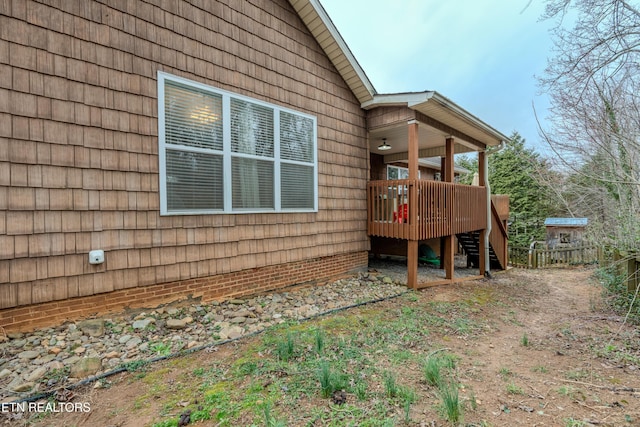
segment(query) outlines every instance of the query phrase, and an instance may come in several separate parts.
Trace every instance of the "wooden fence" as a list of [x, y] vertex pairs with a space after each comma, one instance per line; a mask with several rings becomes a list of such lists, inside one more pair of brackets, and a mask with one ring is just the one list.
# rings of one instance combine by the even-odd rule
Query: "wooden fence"
[[556, 266], [568, 265], [589, 264], [598, 262], [601, 256], [602, 247], [595, 245], [587, 245], [577, 247], [548, 249], [534, 249], [519, 247], [509, 246], [508, 250], [509, 254], [509, 264], [515, 267], [528, 268], [542, 268]]
[[640, 284], [640, 251], [632, 251], [620, 250], [615, 248], [607, 247], [600, 263], [601, 267], [614, 267], [617, 275], [621, 277], [626, 286], [628, 291], [632, 292], [635, 291]]

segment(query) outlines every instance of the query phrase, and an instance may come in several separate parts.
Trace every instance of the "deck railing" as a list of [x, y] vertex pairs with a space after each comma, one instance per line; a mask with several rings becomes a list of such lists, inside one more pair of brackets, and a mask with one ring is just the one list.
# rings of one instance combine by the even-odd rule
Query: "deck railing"
[[[506, 222], [507, 217], [508, 219], [509, 211], [508, 196], [492, 196], [492, 215], [491, 222], [492, 220], [491, 232], [489, 239], [491, 245], [502, 268], [506, 269], [508, 262], [508, 234]], [[505, 204], [502, 198], [506, 198], [506, 206]], [[499, 209], [503, 209], [502, 213], [500, 213]], [[496, 199], [498, 200], [498, 204], [496, 206]]]
[[424, 240], [486, 228], [486, 189], [481, 187], [426, 180], [384, 180], [368, 182], [368, 235], [413, 240]]
[[492, 195], [491, 198], [494, 205], [497, 213], [501, 221], [505, 221], [509, 218], [509, 195]]

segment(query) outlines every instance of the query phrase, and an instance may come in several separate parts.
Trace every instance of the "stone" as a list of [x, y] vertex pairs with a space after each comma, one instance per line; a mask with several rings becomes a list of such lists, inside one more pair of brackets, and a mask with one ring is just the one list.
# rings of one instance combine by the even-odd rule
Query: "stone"
[[229, 304], [234, 305], [241, 305], [245, 304], [245, 301], [241, 299], [231, 299], [229, 302]]
[[8, 369], [7, 370], [6, 368], [1, 371], [0, 372], [0, 379], [2, 379], [10, 375], [11, 375], [12, 372]]
[[24, 337], [24, 334], [19, 332], [9, 332], [7, 335], [8, 338], [13, 340], [14, 339], [20, 339]]
[[57, 355], [58, 354], [62, 351], [59, 347], [53, 347], [48, 349], [48, 353], [51, 354]]
[[155, 319], [151, 318], [143, 318], [145, 319], [140, 319], [135, 321], [132, 326], [134, 330], [143, 330], [146, 328], [151, 324], [155, 322]]
[[187, 344], [187, 348], [190, 349], [194, 347], [198, 346], [199, 343], [196, 341], [191, 341]]
[[130, 335], [122, 335], [118, 340], [118, 341], [120, 344], [124, 344], [132, 338], [132, 336]]
[[238, 326], [230, 326], [227, 328], [225, 328], [221, 330], [219, 334], [221, 339], [225, 340], [228, 339], [236, 339], [241, 337], [244, 333], [244, 329]]
[[169, 329], [182, 329], [186, 328], [187, 324], [191, 323], [194, 320], [190, 317], [186, 317], [182, 319], [167, 319], [166, 326]]
[[247, 320], [246, 317], [235, 317], [230, 320], [230, 323], [235, 324], [239, 324], [243, 323]]
[[60, 370], [64, 369], [64, 364], [61, 362], [57, 360], [52, 360], [54, 361], [49, 362], [46, 366], [47, 369], [52, 371], [55, 370]]
[[115, 358], [120, 357], [121, 353], [117, 351], [112, 351], [105, 354], [104, 357], [108, 359], [112, 359]]
[[25, 378], [28, 382], [32, 382], [36, 381], [40, 379], [46, 374], [47, 370], [45, 367], [38, 367], [33, 371]]
[[390, 277], [386, 276], [384, 277], [383, 277], [382, 281], [384, 282], [382, 283], [388, 284], [392, 284], [393, 282], [393, 281]]
[[80, 360], [82, 359], [79, 356], [75, 355], [64, 360], [65, 365], [69, 366], [74, 364]]
[[142, 339], [138, 337], [135, 337], [126, 342], [125, 347], [127, 349], [131, 349], [139, 345], [142, 341]]
[[27, 342], [27, 340], [23, 339], [17, 339], [13, 341], [12, 340], [11, 345], [16, 348], [20, 348], [24, 347]]
[[72, 351], [77, 355], [85, 354], [86, 348], [81, 346], [76, 348]]
[[31, 350], [27, 350], [17, 354], [17, 357], [21, 359], [29, 359], [29, 360], [37, 358], [40, 354], [40, 352], [39, 351]]
[[179, 310], [177, 308], [171, 307], [173, 308], [168, 308], [166, 311], [168, 315], [173, 316], [179, 313]]
[[103, 319], [90, 319], [82, 321], [78, 324], [78, 328], [85, 334], [94, 337], [100, 337], [104, 335], [105, 328], [104, 327], [105, 323]]
[[109, 368], [113, 368], [121, 364], [121, 359], [119, 358], [108, 359], [107, 365]]
[[12, 391], [20, 393], [21, 392], [26, 392], [30, 390], [35, 386], [35, 382], [25, 382], [17, 385], [12, 388]]
[[251, 317], [255, 317], [255, 314], [249, 310], [247, 309], [242, 309], [244, 310], [240, 310], [235, 313], [235, 317], [244, 317], [246, 318]]
[[70, 373], [70, 377], [81, 378], [87, 377], [93, 375], [98, 372], [101, 368], [102, 364], [100, 358], [83, 358], [78, 361], [71, 367]]
[[56, 355], [50, 354], [48, 354], [33, 360], [32, 363], [34, 365], [43, 365], [47, 363], [56, 358]]

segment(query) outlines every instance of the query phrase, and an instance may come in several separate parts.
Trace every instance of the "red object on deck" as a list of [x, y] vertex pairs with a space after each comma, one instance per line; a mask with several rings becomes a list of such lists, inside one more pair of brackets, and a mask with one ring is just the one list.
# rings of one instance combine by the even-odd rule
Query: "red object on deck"
[[402, 204], [397, 212], [395, 211], [394, 210], [393, 216], [393, 220], [394, 222], [403, 223], [407, 223], [408, 221], [408, 204]]

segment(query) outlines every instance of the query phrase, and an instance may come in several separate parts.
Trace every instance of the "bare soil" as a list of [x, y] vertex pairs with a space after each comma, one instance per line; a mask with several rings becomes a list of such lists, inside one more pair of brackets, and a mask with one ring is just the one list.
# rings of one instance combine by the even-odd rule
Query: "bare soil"
[[[412, 299], [400, 298], [349, 310], [354, 315], [375, 310], [391, 313], [400, 306], [423, 307], [434, 302], [466, 303], [471, 305], [467, 320], [482, 328], [460, 333], [436, 329], [430, 330], [428, 347], [419, 343], [409, 347], [412, 352], [428, 353], [428, 348], [436, 348], [458, 356], [457, 377], [464, 406], [464, 426], [640, 426], [640, 346], [638, 328], [625, 323], [623, 317], [608, 311], [602, 301], [601, 289], [593, 279], [593, 269], [577, 267], [551, 270], [512, 270], [496, 275], [494, 279], [471, 281], [458, 285], [429, 288], [420, 292]], [[75, 402], [90, 402], [91, 410], [86, 413], [64, 413], [22, 420], [6, 420], [10, 425], [67, 426], [135, 426], [152, 425], [160, 420], [159, 413], [166, 411], [167, 391], [181, 381], [188, 381], [196, 367], [220, 366], [220, 362], [232, 363], [258, 344], [260, 335], [217, 347], [215, 352], [203, 352], [153, 364], [145, 375], [134, 372], [109, 377], [108, 388], [75, 389]], [[450, 425], [437, 410], [437, 395], [424, 381], [420, 372], [410, 371], [401, 365], [389, 365], [388, 369], [395, 369], [399, 381], [417, 391], [419, 398], [411, 407], [409, 423], [402, 415], [402, 408], [397, 408], [397, 425], [430, 426]], [[333, 404], [319, 397], [302, 399], [293, 411], [300, 414]], [[340, 425], [324, 419], [297, 423], [293, 421], [305, 418], [289, 414], [288, 425]], [[162, 382], [164, 391], [153, 394], [154, 381]], [[218, 426], [218, 421], [209, 420], [189, 425]], [[141, 395], [153, 396], [140, 406]], [[198, 396], [190, 396], [184, 404], [189, 404]], [[355, 397], [347, 396], [347, 402], [355, 402]]]

